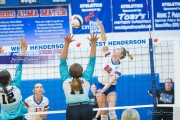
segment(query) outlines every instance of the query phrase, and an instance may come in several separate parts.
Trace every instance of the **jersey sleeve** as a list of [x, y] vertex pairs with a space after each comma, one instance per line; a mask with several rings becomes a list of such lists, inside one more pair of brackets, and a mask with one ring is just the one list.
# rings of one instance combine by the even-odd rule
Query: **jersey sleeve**
[[88, 81], [91, 79], [94, 72], [95, 60], [96, 62], [96, 56], [91, 56], [88, 64], [85, 71], [83, 73], [82, 78], [83, 78]]
[[114, 74], [115, 75], [119, 78], [120, 77], [122, 73], [122, 69], [118, 68], [119, 69], [115, 69]]
[[22, 69], [23, 61], [19, 61], [21, 62], [17, 65], [14, 79], [13, 78], [13, 82], [15, 85], [16, 86], [19, 88], [20, 88], [20, 84], [22, 76]]
[[28, 101], [30, 101], [28, 99], [29, 97], [25, 99], [24, 104], [27, 106], [25, 107], [29, 107]]
[[102, 54], [104, 54], [104, 57], [107, 57], [111, 55], [111, 52], [108, 51]]
[[49, 107], [49, 100], [47, 99], [45, 103], [45, 107], [43, 108], [48, 109]]
[[60, 58], [60, 63], [59, 70], [60, 68], [59, 72], [60, 70], [60, 76], [63, 81], [69, 78], [71, 78], [70, 74], [69, 73], [67, 64], [66, 59]]

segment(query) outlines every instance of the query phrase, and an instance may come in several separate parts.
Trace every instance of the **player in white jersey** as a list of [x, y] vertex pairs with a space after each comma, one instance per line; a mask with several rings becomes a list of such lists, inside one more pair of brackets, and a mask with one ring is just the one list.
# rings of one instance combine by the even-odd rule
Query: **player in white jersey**
[[[115, 49], [111, 52], [108, 50], [108, 46], [103, 46], [103, 52], [105, 57], [101, 67], [100, 72], [98, 76], [97, 92], [99, 92], [96, 95], [99, 107], [102, 108], [106, 107], [106, 103], [108, 102], [108, 107], [115, 107], [116, 103], [116, 96], [117, 98], [116, 91], [116, 80], [121, 76], [122, 72], [122, 63], [120, 60], [124, 59], [126, 57], [126, 53], [132, 61], [133, 58], [126, 49], [120, 46]], [[104, 27], [98, 19], [96, 19], [96, 21], [99, 25], [101, 30], [101, 37], [102, 41], [106, 41], [106, 39], [107, 39], [105, 34]], [[109, 116], [111, 120], [117, 120], [117, 116], [116, 115], [115, 110], [109, 110]], [[108, 120], [108, 116], [107, 111], [103, 110], [101, 110], [101, 120]]]
[[[32, 95], [25, 99], [25, 102], [24, 102], [28, 109], [28, 112], [39, 112], [48, 111], [49, 106], [49, 102], [48, 98], [47, 98], [44, 96], [43, 95], [44, 92], [43, 85], [39, 83], [38, 83], [34, 85], [34, 90], [33, 88], [34, 95]], [[26, 120], [42, 120], [42, 119], [47, 117], [47, 115], [45, 114], [26, 114], [25, 117]]]
[[[23, 119], [23, 115], [27, 113], [27, 109], [25, 105], [24, 105], [22, 101], [22, 97], [20, 89], [20, 85], [22, 76], [22, 66], [23, 62], [22, 60], [18, 61], [20, 62], [16, 68], [16, 71], [14, 79], [12, 81], [10, 73], [6, 70], [2, 70], [0, 73], [0, 95], [1, 113], [1, 120], [21, 120]], [[22, 38], [20, 42], [20, 44], [22, 48], [21, 53], [20, 51], [20, 56], [24, 56], [26, 51], [27, 44], [25, 40]]]
[[94, 68], [96, 59], [96, 45], [97, 39], [98, 41], [97, 35], [91, 34], [91, 39], [88, 39], [92, 42], [90, 54], [90, 59], [85, 71], [83, 73], [83, 68], [80, 64], [76, 63], [72, 64], [69, 69], [69, 72], [68, 69], [67, 62], [66, 62], [69, 45], [73, 40], [72, 41], [73, 36], [66, 36], [64, 41], [65, 43], [61, 54], [60, 63], [60, 74], [61, 78], [63, 81], [63, 88], [68, 106], [66, 110], [66, 119], [69, 120], [92, 120], [94, 116], [93, 113], [92, 107], [90, 105], [90, 100], [88, 96], [90, 85], [89, 81], [90, 81], [94, 72]]

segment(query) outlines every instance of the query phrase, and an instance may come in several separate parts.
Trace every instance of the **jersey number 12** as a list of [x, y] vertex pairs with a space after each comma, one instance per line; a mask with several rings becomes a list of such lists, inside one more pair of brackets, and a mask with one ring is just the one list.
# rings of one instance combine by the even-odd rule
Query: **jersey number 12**
[[[2, 96], [3, 104], [8, 104], [15, 102], [16, 100], [14, 97], [14, 95], [12, 91], [10, 94], [9, 92], [9, 96], [10, 96], [14, 99], [8, 100], [8, 98], [6, 102], [5, 95], [3, 94]], [[7, 103], [7, 102], [8, 102], [9, 103]]]

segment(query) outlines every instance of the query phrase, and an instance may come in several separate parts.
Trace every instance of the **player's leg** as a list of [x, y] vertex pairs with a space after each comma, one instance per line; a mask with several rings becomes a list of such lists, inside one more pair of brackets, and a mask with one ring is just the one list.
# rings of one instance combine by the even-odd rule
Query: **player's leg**
[[[117, 96], [116, 92], [110, 92], [107, 97], [108, 105], [108, 107], [115, 107], [116, 106], [116, 102]], [[117, 118], [115, 110], [109, 110], [109, 116], [111, 120], [117, 120]]]
[[66, 110], [66, 120], [80, 120], [80, 113], [79, 108], [80, 110], [80, 105], [78, 106], [68, 106]]
[[[97, 92], [96, 97], [98, 104], [99, 108], [105, 108], [106, 107], [107, 99], [107, 94], [106, 93], [102, 94], [98, 93]], [[106, 112], [106, 110], [102, 110], [100, 111], [101, 115], [101, 120], [108, 120], [107, 110]], [[98, 82], [97, 86], [97, 90], [100, 89], [101, 89], [105, 86], [104, 85]]]
[[[106, 106], [107, 99], [106, 95], [97, 93], [96, 96], [96, 97], [98, 104], [99, 108], [105, 108]], [[100, 111], [101, 115], [101, 120], [108, 120], [107, 110], [106, 112], [106, 110], [102, 110]]]
[[92, 108], [89, 104], [86, 104], [82, 105], [80, 109], [80, 113], [81, 119], [78, 120], [92, 120], [94, 116], [94, 113]]

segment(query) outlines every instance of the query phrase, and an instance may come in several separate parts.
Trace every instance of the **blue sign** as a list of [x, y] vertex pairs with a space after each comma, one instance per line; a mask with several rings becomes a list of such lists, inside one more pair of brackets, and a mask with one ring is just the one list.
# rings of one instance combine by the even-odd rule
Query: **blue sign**
[[18, 43], [22, 37], [27, 41], [29, 45], [46, 44], [48, 44], [63, 43], [65, 35], [70, 33], [69, 26], [69, 14], [68, 7], [66, 6], [62, 6], [60, 7], [54, 7], [26, 8], [1, 9], [0, 12], [0, 42], [1, 46], [11, 45], [12, 46], [19, 45]]
[[[148, 31], [149, 29], [149, 22], [150, 24], [150, 30], [152, 30], [152, 24], [151, 20], [148, 21], [148, 18], [149, 18], [151, 19], [152, 18], [151, 11], [151, 1], [149, 0], [145, 1], [147, 0], [113, 0], [113, 28], [114, 32], [131, 32], [144, 31]], [[148, 16], [147, 8], [147, 4], [148, 2], [149, 16], [149, 17]]]
[[94, 33], [98, 33], [100, 32], [100, 28], [98, 24], [96, 23], [95, 19], [97, 18], [101, 21], [105, 28], [105, 32], [112, 32], [112, 27], [111, 14], [111, 10], [110, 5], [111, 7], [110, 0], [72, 0], [71, 4], [72, 10], [72, 15], [77, 14], [79, 14], [83, 19], [83, 24], [81, 28], [73, 28], [73, 33], [76, 34], [84, 34], [84, 33], [88, 34], [94, 32]]
[[20, 56], [0, 56], [0, 64], [17, 64], [21, 63], [28, 64], [46, 64], [49, 58], [48, 57], [50, 56], [22, 56], [24, 57]]
[[26, 6], [29, 5], [27, 6], [32, 5], [37, 5], [52, 4], [70, 4], [70, 0], [0, 0], [0, 6], [24, 6], [24, 5]]
[[155, 30], [179, 30], [180, 28], [180, 1], [176, 0], [154, 0], [154, 26]]

